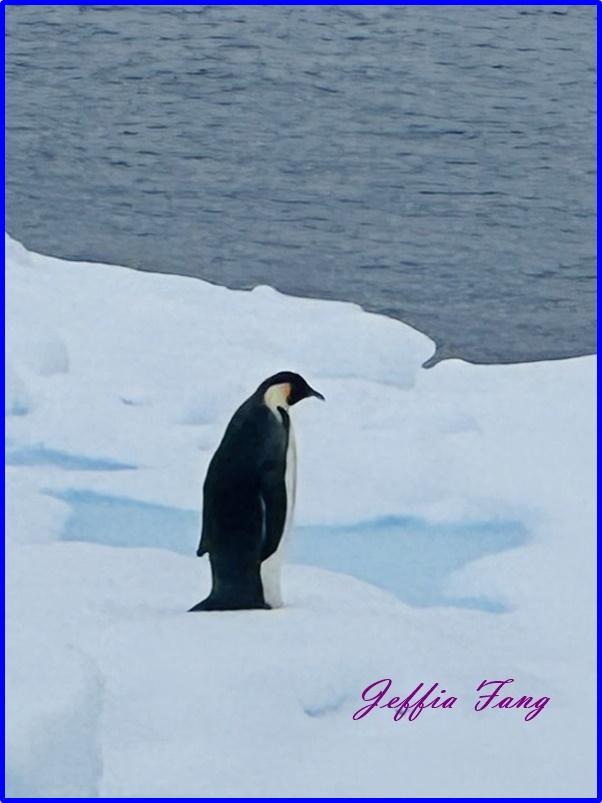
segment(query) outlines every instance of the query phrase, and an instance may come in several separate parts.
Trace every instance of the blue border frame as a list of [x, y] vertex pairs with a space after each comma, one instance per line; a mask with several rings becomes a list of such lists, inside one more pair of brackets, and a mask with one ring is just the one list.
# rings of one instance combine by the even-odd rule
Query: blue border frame
[[[410, 0], [401, 5], [448, 5], [469, 6], [473, 5], [486, 6], [568, 6], [598, 5], [597, 20], [597, 50], [599, 58], [602, 48], [599, 28], [601, 0], [580, 0], [568, 3], [561, 0], [549, 0], [545, 3], [538, 0], [523, 0], [517, 3], [510, 0], [502, 0], [496, 3], [485, 0], [475, 3], [460, 2], [456, 0], [436, 0], [429, 2], [416, 2], [416, 0]], [[92, 5], [92, 3], [65, 2], [61, 3], [51, 2], [47, 0], [0, 0], [0, 26], [2, 37], [3, 55], [5, 38], [5, 6], [25, 6]], [[121, 2], [106, 2], [102, 5], [114, 5], [133, 6], [140, 5], [183, 6], [200, 4], [187, 2], [158, 2], [151, 0], [141, 3], [130, 0], [121, 0]], [[342, 5], [317, 2], [305, 3], [216, 3], [212, 5], [333, 5]], [[598, 792], [596, 797], [588, 798], [554, 798], [568, 800], [601, 800], [600, 770], [598, 768]], [[515, 800], [516, 798], [471, 798], [471, 800]], [[5, 147], [5, 139], [3, 135], [4, 153], [1, 169], [4, 178], [6, 152]], [[376, 5], [376, 3], [355, 2], [353, 0], [343, 5]], [[602, 96], [602, 89], [598, 82], [597, 93], [598, 107]], [[420, 798], [420, 800], [455, 800], [458, 798]], [[598, 138], [597, 153], [599, 162], [602, 151], [602, 147]], [[164, 800], [168, 798], [134, 798], [138, 800]], [[598, 219], [598, 243], [602, 230], [602, 226]], [[224, 798], [191, 798], [202, 800], [221, 800]], [[94, 800], [114, 800], [114, 798], [94, 798]], [[2, 83], [1, 93], [4, 101], [4, 81]], [[7, 798], [2, 796], [2, 800], [13, 800], [25, 798]], [[548, 798], [527, 798], [531, 800], [548, 800]], [[248, 798], [227, 798], [234, 800], [245, 800]], [[5, 107], [3, 102], [2, 107], [5, 116]], [[5, 201], [3, 196], [2, 200], [3, 210]], [[4, 743], [4, 730], [1, 737]], [[409, 801], [413, 798], [402, 798]], [[598, 197], [601, 192], [598, 187]], [[41, 801], [45, 798], [35, 798]], [[399, 798], [384, 798], [388, 799], [401, 799]], [[301, 800], [308, 798], [295, 798]], [[389, 5], [384, 3], [379, 5]]]
[[[540, 2], [536, 0], [523, 0], [523, 2], [515, 2], [511, 0], [501, 0], [501, 2], [491, 2], [487, 0], [483, 2], [473, 3], [460, 2], [459, 0], [432, 0], [428, 2], [417, 2], [417, 0], [411, 0], [399, 5], [432, 5], [436, 6], [451, 5], [468, 6], [472, 5], [487, 6], [527, 6], [531, 5], [538, 6], [557, 6], [600, 5], [602, 0], [579, 0], [575, 2], [568, 3], [561, 0], [548, 0], [548, 2]], [[234, 6], [255, 5], [277, 5], [281, 6], [310, 5], [388, 5], [388, 4], [357, 2], [352, 2], [341, 4], [334, 4], [318, 2], [298, 3], [214, 3], [209, 5], [230, 5]], [[93, 5], [90, 3], [63, 2], [65, 3], [48, 2], [41, 0], [0, 0], [0, 5], [34, 6], [39, 5], [49, 6], [68, 5]], [[122, 0], [122, 2], [106, 2], [101, 5], [133, 5], [146, 6], [150, 5], [171, 6], [193, 6], [202, 4], [186, 2], [157, 2], [157, 0], [150, 0], [144, 3], [134, 2], [134, 0]]]

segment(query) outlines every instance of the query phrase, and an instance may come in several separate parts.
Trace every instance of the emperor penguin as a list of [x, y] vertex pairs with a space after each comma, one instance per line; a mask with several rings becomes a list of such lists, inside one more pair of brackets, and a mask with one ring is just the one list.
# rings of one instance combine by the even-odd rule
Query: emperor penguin
[[296, 462], [295, 441], [288, 409], [298, 402], [311, 396], [324, 400], [324, 396], [309, 386], [305, 379], [297, 373], [284, 371], [267, 378], [234, 414], [209, 465], [203, 487], [202, 533], [196, 556], [209, 555], [212, 577], [212, 589], [208, 597], [193, 607], [190, 611], [204, 611], [279, 607], [282, 603], [280, 588], [280, 569], [284, 544], [291, 529], [296, 487]]

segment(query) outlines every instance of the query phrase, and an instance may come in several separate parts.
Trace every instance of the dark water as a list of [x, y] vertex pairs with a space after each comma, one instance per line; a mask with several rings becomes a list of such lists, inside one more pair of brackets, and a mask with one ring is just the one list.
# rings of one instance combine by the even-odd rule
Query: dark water
[[264, 282], [292, 294], [354, 300], [368, 309], [398, 317], [433, 337], [445, 353], [482, 363], [554, 358], [595, 352], [595, 6], [346, 6], [13, 6], [6, 8], [7, 166], [7, 230], [34, 251], [196, 276], [243, 289]]

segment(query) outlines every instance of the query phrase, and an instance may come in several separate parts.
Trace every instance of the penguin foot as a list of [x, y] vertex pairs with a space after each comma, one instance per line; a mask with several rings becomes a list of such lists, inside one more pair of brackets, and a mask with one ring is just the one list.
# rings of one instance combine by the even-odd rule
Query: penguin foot
[[237, 603], [232, 601], [218, 600], [209, 597], [191, 608], [188, 612], [209, 611], [240, 610], [261, 609], [270, 610], [271, 606], [265, 602], [249, 603]]

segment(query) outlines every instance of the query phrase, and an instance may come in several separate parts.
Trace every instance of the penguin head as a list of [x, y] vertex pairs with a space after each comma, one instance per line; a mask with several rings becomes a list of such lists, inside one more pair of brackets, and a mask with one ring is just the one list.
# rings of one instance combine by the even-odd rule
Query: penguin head
[[324, 396], [309, 385], [303, 377], [296, 373], [287, 371], [283, 371], [272, 376], [263, 381], [256, 392], [265, 399], [267, 393], [272, 397], [276, 395], [280, 397], [279, 401], [287, 406], [291, 406], [304, 399], [313, 396], [324, 401]]

